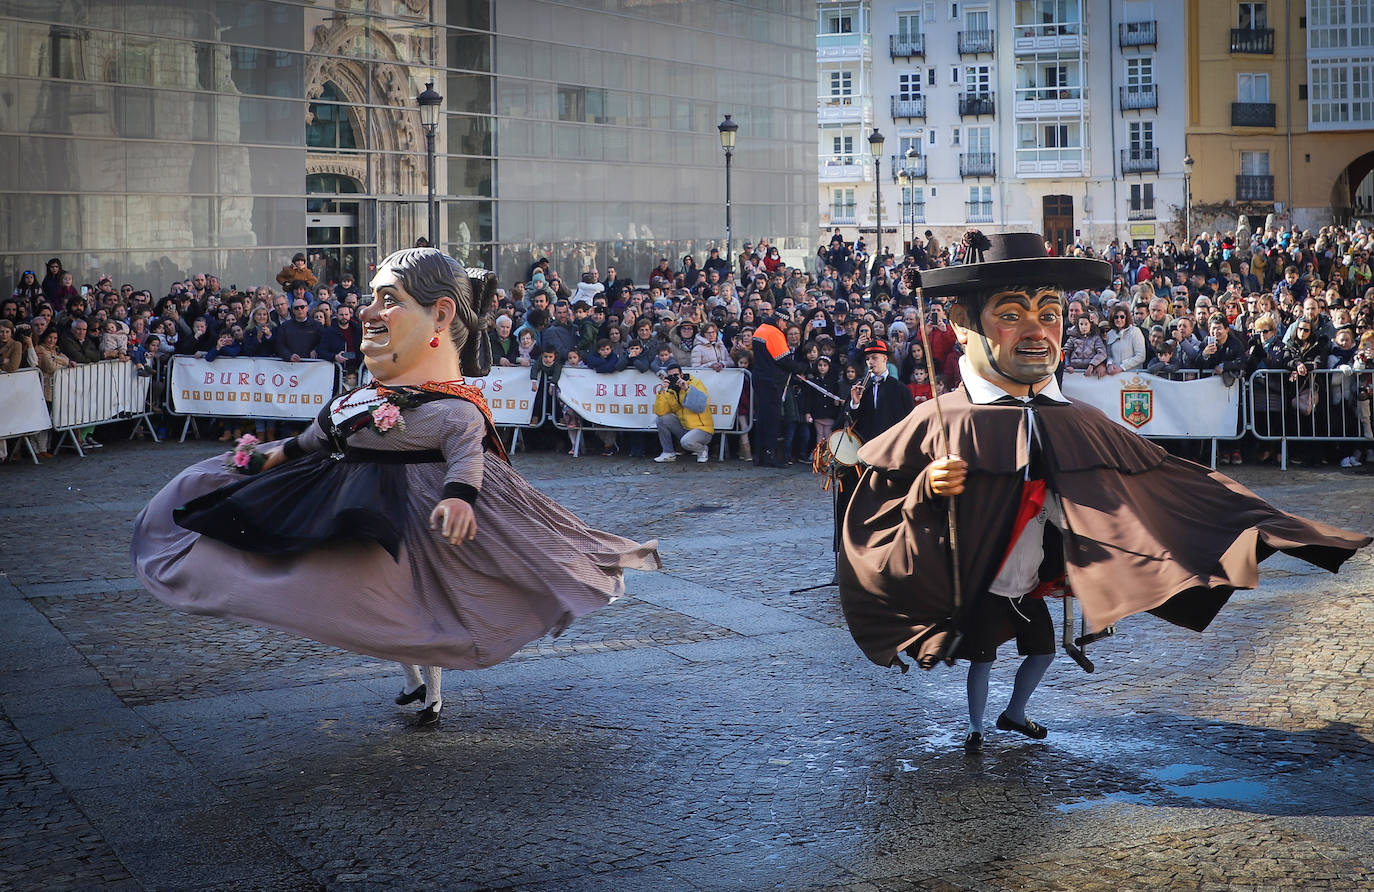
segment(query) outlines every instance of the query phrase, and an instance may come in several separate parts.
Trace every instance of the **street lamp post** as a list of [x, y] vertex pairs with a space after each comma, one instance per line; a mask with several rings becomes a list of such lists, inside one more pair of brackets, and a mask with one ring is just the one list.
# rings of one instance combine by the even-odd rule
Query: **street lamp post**
[[[909, 214], [909, 188], [910, 178], [909, 173], [906, 167], [902, 167], [898, 169], [897, 178], [898, 183], [902, 190], [899, 206], [903, 215]], [[900, 221], [899, 219], [899, 238], [900, 236]], [[908, 242], [908, 252], [910, 249], [910, 242]]]
[[435, 177], [435, 143], [442, 96], [435, 91], [432, 82], [426, 82], [426, 88], [417, 98], [423, 126], [426, 134], [428, 197], [428, 237], [430, 246], [440, 247], [438, 212]]
[[736, 139], [736, 135], [739, 125], [732, 120], [732, 115], [726, 113], [723, 120], [718, 125], [720, 141], [725, 157], [725, 254], [727, 262], [733, 265], [731, 219], [731, 163]]
[[877, 234], [876, 239], [876, 256], [880, 261], [883, 255], [882, 246], [881, 195], [880, 163], [885, 139], [875, 126], [868, 139], [875, 166], [875, 205]]
[[915, 167], [919, 154], [913, 144], [905, 153], [908, 184], [909, 189], [908, 200], [910, 207], [910, 243], [914, 247], [915, 237], [915, 206], [914, 197]]
[[1194, 163], [1190, 154], [1185, 154], [1183, 159], [1185, 194], [1185, 216], [1184, 220], [1185, 228], [1184, 239], [1185, 245], [1191, 238], [1191, 179]]

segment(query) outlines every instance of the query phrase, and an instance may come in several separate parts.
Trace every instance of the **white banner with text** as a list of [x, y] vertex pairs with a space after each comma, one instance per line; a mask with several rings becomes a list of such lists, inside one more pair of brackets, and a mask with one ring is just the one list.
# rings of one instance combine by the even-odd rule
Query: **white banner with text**
[[1243, 389], [1239, 378], [1228, 387], [1221, 376], [1209, 376], [1187, 381], [1175, 381], [1150, 375], [1127, 372], [1099, 378], [1077, 374], [1065, 374], [1062, 386], [1064, 396], [1096, 406], [1120, 425], [1148, 437], [1212, 438], [1231, 439], [1239, 436], [1242, 429], [1240, 409]]
[[150, 378], [139, 376], [132, 362], [118, 360], [108, 360], [60, 368], [54, 372], [52, 391], [52, 426], [59, 430], [93, 425], [147, 414]]
[[[653, 410], [656, 395], [666, 385], [656, 374], [627, 371], [601, 375], [588, 369], [565, 369], [558, 384], [560, 399], [582, 418], [592, 425], [618, 429], [651, 430], [656, 427], [656, 416]], [[693, 368], [684, 371], [705, 386], [716, 430], [734, 429], [746, 382], [745, 371], [738, 369], [724, 369], [720, 371]]]
[[51, 418], [44, 399], [39, 370], [30, 368], [0, 375], [0, 438], [19, 436], [48, 430], [51, 426]]
[[315, 417], [334, 394], [338, 368], [332, 362], [308, 360], [295, 363], [266, 358], [222, 357], [211, 362], [186, 356], [175, 356], [169, 374], [169, 407], [173, 413], [181, 415], [283, 419], [309, 419]]

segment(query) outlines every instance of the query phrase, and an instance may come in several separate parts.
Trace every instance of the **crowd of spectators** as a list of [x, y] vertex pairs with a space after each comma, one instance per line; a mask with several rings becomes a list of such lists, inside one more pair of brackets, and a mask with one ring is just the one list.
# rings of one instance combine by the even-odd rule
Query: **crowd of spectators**
[[[767, 238], [745, 244], [737, 256], [663, 257], [649, 270], [576, 270], [571, 283], [543, 257], [531, 264], [522, 280], [500, 290], [491, 336], [494, 365], [527, 367], [539, 406], [567, 367], [610, 373], [630, 368], [668, 376], [693, 369], [750, 368], [758, 324], [777, 318], [791, 352], [786, 367], [798, 370], [785, 390], [779, 441], [764, 448], [744, 436], [728, 437], [738, 458], [774, 454], [783, 464], [804, 461], [842, 415], [842, 398], [864, 373], [863, 349], [878, 340], [887, 343], [892, 367], [918, 403], [959, 385], [959, 348], [942, 299], [929, 301], [923, 317], [908, 286], [907, 272], [962, 262], [962, 244], [943, 245], [929, 230], [895, 253], [871, 254], [863, 239], [850, 243], [837, 232], [812, 256], [810, 269], [787, 265]], [[1189, 244], [1074, 246], [1072, 253], [1106, 260], [1114, 269], [1109, 288], [1069, 294], [1065, 316], [1064, 373], [1102, 376], [1147, 372], [1164, 375], [1220, 374], [1230, 385], [1261, 368], [1286, 372], [1264, 380], [1274, 393], [1256, 396], [1255, 424], [1306, 436], [1349, 435], [1346, 443], [1300, 449], [1299, 461], [1374, 462], [1369, 395], [1374, 362], [1374, 280], [1370, 269], [1371, 231], [1357, 224], [1304, 232], [1291, 227], [1200, 235]], [[359, 371], [359, 286], [346, 272], [338, 283], [322, 282], [301, 253], [276, 276], [278, 288], [225, 286], [210, 272], [172, 283], [162, 297], [104, 277], [81, 287], [54, 257], [41, 278], [27, 271], [0, 308], [0, 358], [4, 371], [35, 365], [50, 389], [51, 374], [63, 365], [110, 359], [130, 362], [157, 379], [168, 356], [266, 356], [289, 362], [312, 358], [337, 363], [349, 384]], [[656, 432], [589, 432], [569, 411], [524, 435], [525, 444], [534, 449], [567, 449], [584, 433], [601, 453], [663, 458]], [[1272, 440], [1228, 443], [1221, 461], [1273, 460]], [[1303, 388], [1325, 412], [1303, 414], [1292, 395]], [[925, 343], [929, 342], [934, 379], [927, 374]], [[239, 432], [226, 425], [217, 435], [229, 439]], [[1336, 368], [1341, 376], [1309, 375]]]

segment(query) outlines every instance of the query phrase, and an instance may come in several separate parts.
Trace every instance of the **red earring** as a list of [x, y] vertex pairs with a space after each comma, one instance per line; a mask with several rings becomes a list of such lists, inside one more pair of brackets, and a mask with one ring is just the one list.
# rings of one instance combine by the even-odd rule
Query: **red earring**
[[440, 341], [439, 337], [436, 335], [429, 341], [429, 346], [432, 348], [438, 348]]

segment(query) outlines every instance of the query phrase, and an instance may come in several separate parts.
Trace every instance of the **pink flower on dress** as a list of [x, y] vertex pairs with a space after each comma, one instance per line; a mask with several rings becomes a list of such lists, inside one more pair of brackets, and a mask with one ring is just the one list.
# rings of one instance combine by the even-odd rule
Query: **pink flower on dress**
[[237, 442], [237, 446], [241, 448], [247, 447], [251, 448], [259, 444], [260, 441], [252, 434], [244, 434]]
[[233, 455], [232, 461], [235, 467], [240, 468], [247, 468], [251, 460], [251, 450], [236, 450]]
[[384, 403], [372, 411], [373, 423], [374, 428], [380, 433], [385, 433], [399, 424], [404, 428], [404, 423], [401, 418], [401, 410], [396, 405], [389, 403]]

